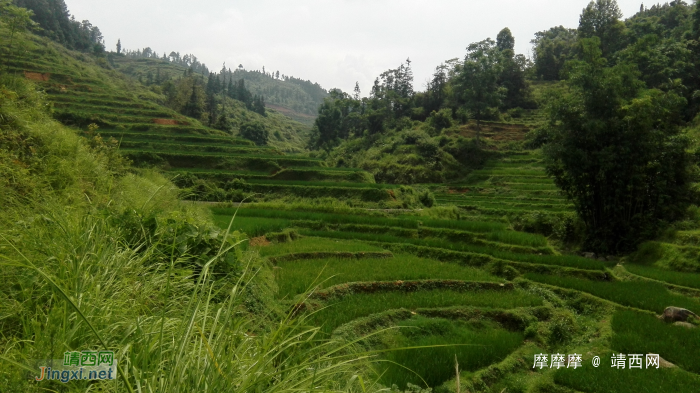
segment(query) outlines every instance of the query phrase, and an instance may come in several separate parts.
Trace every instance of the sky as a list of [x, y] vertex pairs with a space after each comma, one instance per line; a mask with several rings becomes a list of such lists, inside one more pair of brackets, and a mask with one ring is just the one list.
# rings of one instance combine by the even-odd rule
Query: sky
[[[494, 39], [502, 28], [509, 27], [516, 39], [516, 52], [529, 56], [531, 52], [530, 41], [536, 32], [560, 25], [576, 29], [581, 11], [588, 4], [586, 0], [275, 0], [65, 0], [70, 12], [79, 20], [88, 20], [101, 29], [108, 50], [114, 50], [120, 38], [123, 48], [133, 50], [150, 47], [160, 54], [173, 51], [193, 54], [213, 71], [219, 71], [224, 63], [232, 69], [241, 64], [248, 70], [262, 69], [317, 82], [326, 89], [339, 88], [350, 93], [358, 81], [363, 95], [367, 95], [374, 80], [383, 71], [397, 67], [409, 57], [414, 74], [414, 89], [422, 91], [436, 67], [446, 60], [464, 57], [468, 44], [488, 38]], [[625, 18], [638, 12], [642, 0], [617, 0]]]

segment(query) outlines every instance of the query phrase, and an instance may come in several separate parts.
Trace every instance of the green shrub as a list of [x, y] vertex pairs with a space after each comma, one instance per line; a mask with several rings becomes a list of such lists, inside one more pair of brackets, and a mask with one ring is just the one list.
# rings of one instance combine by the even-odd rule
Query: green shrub
[[240, 136], [246, 139], [250, 140], [254, 142], [258, 145], [265, 145], [268, 143], [269, 135], [268, 131], [264, 124], [260, 122], [256, 121], [251, 121], [243, 123], [240, 127]]
[[422, 205], [428, 208], [432, 207], [436, 204], [436, 199], [433, 193], [429, 190], [426, 189], [419, 192], [419, 199]]
[[428, 119], [428, 123], [436, 130], [438, 134], [444, 129], [452, 126], [452, 111], [448, 108], [444, 108], [438, 112], [432, 111]]

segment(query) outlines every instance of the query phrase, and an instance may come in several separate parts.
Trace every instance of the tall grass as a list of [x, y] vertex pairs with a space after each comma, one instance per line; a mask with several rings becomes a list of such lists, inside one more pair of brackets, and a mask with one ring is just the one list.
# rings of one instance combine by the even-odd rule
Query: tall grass
[[700, 310], [700, 301], [681, 295], [672, 293], [664, 287], [662, 283], [637, 281], [625, 282], [607, 282], [591, 281], [569, 277], [551, 276], [531, 273], [524, 276], [527, 278], [539, 282], [560, 287], [573, 289], [588, 293], [619, 304], [660, 313], [668, 306], [675, 306], [697, 311]]
[[387, 310], [403, 308], [409, 309], [428, 308], [436, 308], [456, 306], [467, 306], [508, 309], [513, 308], [538, 306], [542, 304], [541, 298], [531, 294], [519, 291], [494, 291], [462, 292], [447, 290], [431, 290], [429, 291], [405, 292], [382, 292], [369, 294], [365, 293], [346, 296], [340, 300], [331, 303], [325, 308], [313, 314], [309, 319], [322, 327], [322, 331], [329, 334], [338, 327], [353, 320]]
[[[114, 386], [104, 386], [107, 391], [202, 392], [222, 392], [234, 386], [245, 391], [263, 388], [267, 391], [290, 391], [340, 388], [356, 373], [357, 362], [339, 353], [340, 345], [332, 342], [319, 342], [314, 328], [306, 328], [303, 323], [287, 318], [277, 321], [262, 315], [257, 318], [248, 314], [244, 289], [253, 276], [244, 273], [224, 287], [210, 279], [214, 260], [210, 260], [195, 279], [187, 274], [173, 274], [177, 261], [155, 262], [161, 259], [152, 253], [153, 246], [141, 251], [126, 249], [109, 240], [112, 230], [101, 222], [88, 217], [74, 219], [52, 215], [52, 221], [63, 228], [59, 237], [55, 227], [44, 228], [32, 245], [24, 243], [23, 251], [39, 247], [58, 258], [35, 262], [12, 257], [4, 257], [5, 277], [9, 274], [18, 292], [10, 297], [22, 302], [20, 308], [11, 314], [13, 325], [21, 330], [3, 346], [3, 359], [23, 363], [31, 358], [46, 359], [61, 358], [64, 350], [115, 349], [120, 365], [120, 382]], [[10, 391], [21, 391], [27, 383], [23, 377], [6, 369], [3, 373]], [[83, 391], [91, 386], [83, 381], [75, 381], [69, 391]], [[65, 389], [53, 382], [47, 382], [43, 387], [50, 389]], [[261, 331], [260, 337], [250, 334]]]
[[366, 259], [329, 258], [325, 259], [303, 260], [278, 263], [279, 271], [278, 275], [279, 297], [289, 297], [306, 292], [316, 283], [320, 289], [347, 282], [440, 279], [472, 281], [486, 281], [497, 282], [502, 280], [482, 270], [418, 257], [408, 254], [396, 254], [394, 258]]
[[[171, 183], [153, 172], [114, 175], [111, 155], [91, 150], [74, 132], [52, 121], [31, 86], [18, 79], [13, 86], [0, 74], [0, 85], [6, 94], [0, 95], [0, 124], [4, 137], [9, 136], [17, 143], [15, 153], [31, 146], [40, 159], [24, 156], [14, 158], [27, 171], [17, 171], [15, 161], [6, 161], [8, 150], [4, 144], [0, 150], [0, 198], [3, 208], [0, 217], [0, 308], [0, 389], [4, 392], [50, 391], [73, 392], [220, 392], [234, 390], [264, 392], [328, 391], [353, 388], [350, 383], [364, 360], [339, 343], [319, 340], [318, 330], [279, 312], [272, 298], [273, 276], [257, 258], [244, 258], [237, 248], [237, 234], [220, 234], [199, 209], [181, 204]], [[119, 380], [112, 383], [33, 381], [26, 376], [39, 374], [30, 359], [61, 359], [65, 350], [114, 350], [119, 366]], [[14, 175], [15, 183], [5, 182], [9, 175]]]
[[511, 332], [504, 330], [494, 323], [474, 323], [417, 317], [397, 324], [401, 329], [391, 332], [385, 340], [387, 348], [397, 348], [432, 347], [399, 350], [389, 352], [382, 357], [389, 363], [379, 363], [376, 367], [383, 373], [381, 380], [387, 387], [396, 384], [400, 389], [406, 389], [408, 383], [425, 387], [436, 387], [455, 376], [455, 358], [458, 362], [461, 370], [474, 371], [501, 360], [518, 347], [523, 341], [523, 334], [519, 332]]

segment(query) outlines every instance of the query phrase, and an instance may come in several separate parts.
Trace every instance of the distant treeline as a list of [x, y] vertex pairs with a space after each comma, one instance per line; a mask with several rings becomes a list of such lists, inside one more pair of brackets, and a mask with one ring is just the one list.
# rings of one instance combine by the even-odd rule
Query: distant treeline
[[558, 26], [535, 34], [532, 60], [514, 52], [514, 38], [508, 28], [502, 30], [495, 41], [488, 39], [470, 45], [463, 60], [456, 58], [439, 65], [422, 93], [414, 91], [410, 61], [383, 73], [376, 79], [367, 98], [361, 98], [358, 85], [352, 94], [334, 90], [319, 109], [310, 147], [329, 149], [352, 137], [375, 134], [395, 127], [403, 119], [424, 121], [428, 120], [439, 129], [449, 124], [454, 119], [463, 122], [469, 119], [480, 120], [498, 119], [505, 112], [514, 117], [520, 116], [523, 109], [533, 109], [537, 106], [532, 94], [531, 83], [535, 81], [557, 81], [567, 79], [568, 71], [567, 62], [583, 59], [582, 40], [595, 38], [599, 40], [600, 49], [607, 65], [628, 64], [636, 68], [647, 88], [678, 92], [687, 102], [683, 115], [685, 122], [693, 119], [700, 109], [700, 9], [683, 1], [676, 1], [648, 8], [641, 5], [639, 12], [627, 20], [622, 20], [622, 15], [615, 0], [597, 0], [590, 3], [581, 13], [579, 27], [575, 29]]
[[351, 94], [334, 89], [319, 109], [309, 147], [313, 149], [331, 149], [347, 139], [380, 134], [392, 128], [401, 128], [413, 121], [428, 121], [437, 132], [452, 125], [453, 118], [465, 123], [470, 118], [479, 121], [498, 118], [501, 111], [529, 109], [536, 107], [527, 78], [527, 72], [531, 65], [524, 55], [514, 55], [514, 38], [509, 29], [505, 28], [499, 33], [497, 41], [489, 39], [470, 45], [464, 63], [454, 59], [438, 66], [423, 92], [415, 92], [410, 58], [396, 68], [385, 71], [375, 80], [368, 97], [362, 98], [359, 83]]
[[[317, 83], [283, 74], [279, 71], [268, 72], [263, 65], [262, 70], [246, 70], [241, 64], [233, 70], [225, 66], [218, 74], [220, 79], [233, 80], [245, 80], [253, 95], [264, 96], [269, 103], [286, 107], [305, 114], [315, 114], [323, 99], [328, 96], [328, 91], [324, 89]], [[199, 62], [197, 57], [192, 54], [182, 55], [178, 52], [165, 53], [160, 54], [149, 47], [136, 50], [122, 50], [121, 41], [117, 45], [117, 53], [132, 58], [140, 58], [157, 59], [192, 69], [197, 74], [207, 75], [210, 71], [205, 64]]]
[[38, 23], [41, 29], [37, 32], [61, 44], [70, 49], [101, 55], [105, 49], [103, 37], [98, 27], [91, 24], [88, 20], [78, 21], [72, 16], [68, 10], [64, 0], [13, 0], [14, 4], [20, 7], [26, 8], [34, 12], [33, 20]]
[[168, 55], [164, 52], [162, 56], [159, 56], [158, 53], [153, 50], [149, 47], [144, 48], [143, 50], [139, 49], [135, 50], [122, 50], [121, 41], [119, 40], [117, 44], [117, 54], [121, 54], [131, 58], [149, 58], [162, 60], [188, 68], [192, 69], [193, 72], [205, 75], [209, 73], [209, 70], [205, 64], [201, 63], [195, 55], [191, 54], [186, 54], [181, 56], [180, 52], [172, 52]]

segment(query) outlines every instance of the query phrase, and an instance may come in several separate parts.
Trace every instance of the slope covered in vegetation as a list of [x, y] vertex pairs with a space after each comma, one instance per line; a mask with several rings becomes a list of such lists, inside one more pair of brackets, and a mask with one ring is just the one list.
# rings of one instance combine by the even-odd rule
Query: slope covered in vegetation
[[[207, 211], [179, 201], [180, 191], [155, 171], [133, 171], [113, 146], [106, 145], [98, 137], [86, 139], [50, 118], [44, 96], [25, 80], [4, 74], [0, 76], [0, 199], [0, 262], [4, 284], [0, 291], [3, 306], [0, 324], [0, 360], [5, 366], [0, 373], [4, 391], [18, 392], [39, 389], [74, 392], [96, 389], [113, 392], [147, 390], [164, 392], [225, 391], [233, 385], [245, 390], [264, 385], [267, 391], [290, 391], [323, 385], [330, 390], [351, 379], [357, 361], [337, 353], [338, 346], [319, 343], [314, 337], [314, 330], [282, 317], [270, 294], [274, 286], [271, 273], [255, 254], [241, 252], [242, 233], [217, 229], [212, 223]], [[39, 377], [38, 367], [64, 357], [65, 351], [114, 350], [118, 380], [103, 382], [72, 380], [69, 384], [58, 380], [37, 382], [25, 376]]]
[[[305, 156], [285, 154], [262, 143], [264, 128], [239, 125], [247, 139], [230, 135], [237, 123], [228, 110], [262, 122], [272, 117], [248, 82], [240, 85], [226, 71], [208, 74], [155, 59], [112, 58], [136, 74], [162, 65], [186, 94], [171, 102], [160, 84], [142, 82], [124, 87], [162, 100], [174, 113], [197, 113], [202, 133], [187, 132], [184, 125], [164, 125], [156, 130], [102, 125], [81, 133], [51, 122], [41, 97], [22, 77], [2, 79], [0, 164], [3, 207], [0, 253], [10, 285], [2, 288], [0, 360], [12, 365], [0, 378], [15, 390], [35, 388], [17, 369], [37, 369], [26, 360], [59, 356], [67, 349], [114, 348], [120, 363], [120, 385], [47, 383], [38, 387], [57, 390], [204, 391], [491, 392], [694, 392], [700, 384], [699, 318], [656, 318], [670, 305], [700, 313], [698, 275], [697, 124], [694, 70], [671, 64], [699, 64], [693, 56], [700, 26], [700, 8], [681, 2], [646, 9], [624, 22], [613, 0], [597, 0], [584, 9], [579, 30], [559, 28], [537, 34], [535, 64], [514, 53], [511, 31], [469, 46], [464, 60], [440, 65], [425, 92], [414, 91], [410, 61], [379, 76], [369, 98], [332, 91], [319, 108]], [[611, 364], [618, 354], [658, 354], [660, 368], [622, 369]], [[177, 201], [182, 198], [223, 203], [208, 206]], [[602, 222], [587, 221], [591, 211], [604, 213]], [[179, 188], [149, 167], [159, 167]], [[143, 168], [129, 167], [126, 156]], [[666, 85], [661, 76], [677, 78]]]
[[[262, 70], [247, 70], [241, 65], [234, 67], [228, 67], [224, 64], [218, 74], [222, 82], [233, 80], [236, 84], [242, 80], [253, 96], [265, 97], [267, 107], [278, 111], [295, 120], [310, 126], [312, 125], [319, 105], [328, 94], [319, 84], [286, 75], [280, 75], [279, 71], [272, 73]], [[171, 52], [168, 56], [164, 53], [162, 57], [150, 48], [133, 51], [119, 49], [117, 53], [111, 53], [109, 57], [112, 65], [121, 71], [137, 79], [142, 83], [147, 85], [163, 86], [164, 82], [180, 77], [189, 68], [193, 68], [195, 72], [204, 75], [209, 73], [209, 69], [204, 65], [198, 62], [196, 56], [190, 55], [182, 55], [178, 52]]]

